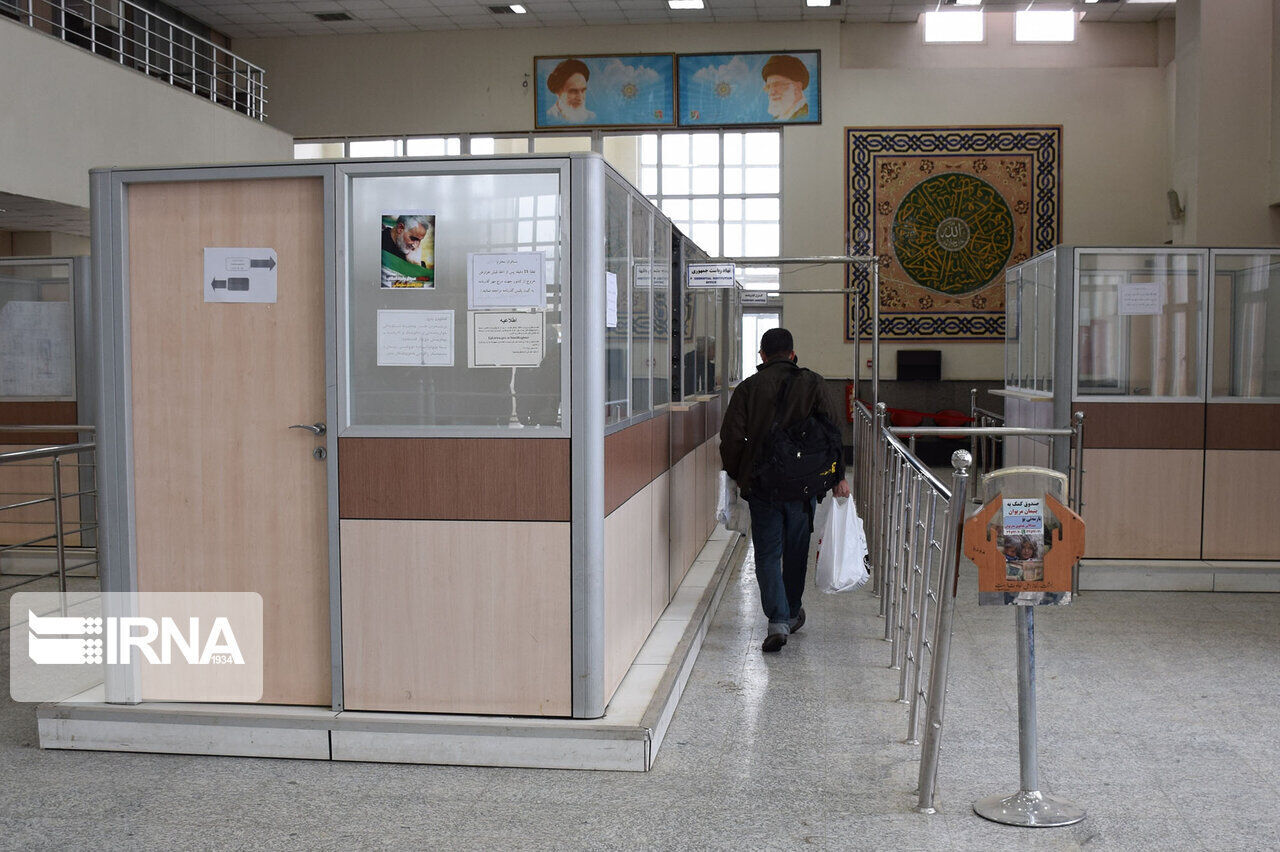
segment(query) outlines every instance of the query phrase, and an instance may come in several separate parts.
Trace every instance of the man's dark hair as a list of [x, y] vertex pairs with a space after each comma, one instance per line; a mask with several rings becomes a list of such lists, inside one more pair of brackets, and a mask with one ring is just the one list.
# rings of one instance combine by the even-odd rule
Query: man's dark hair
[[794, 350], [794, 341], [791, 332], [784, 328], [774, 328], [765, 332], [761, 339], [760, 348], [763, 358], [767, 360], [777, 355], [789, 352]]

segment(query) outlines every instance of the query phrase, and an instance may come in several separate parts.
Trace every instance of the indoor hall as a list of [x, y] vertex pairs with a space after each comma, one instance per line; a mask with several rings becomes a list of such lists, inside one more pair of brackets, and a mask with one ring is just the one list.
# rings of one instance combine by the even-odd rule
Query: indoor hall
[[[1018, 784], [1014, 619], [1006, 607], [977, 607], [973, 566], [962, 570], [935, 815], [914, 814], [919, 748], [901, 743], [907, 724], [875, 599], [865, 589], [837, 596], [806, 590], [807, 625], [776, 656], [759, 654], [763, 630], [750, 556], [735, 569], [654, 766], [648, 773], [450, 767], [99, 752], [40, 751], [32, 709], [4, 697], [0, 706], [0, 834], [5, 848], [376, 849], [697, 849], [790, 848], [916, 850], [1112, 849], [1117, 850], [1257, 850], [1280, 845], [1280, 753], [1270, 731], [1280, 724], [1274, 661], [1280, 650], [1280, 598], [1273, 594], [1086, 592], [1071, 606], [1045, 612], [1038, 623], [1039, 751], [1043, 786], [1087, 809], [1085, 822], [1066, 828], [1027, 829], [999, 825], [974, 816], [970, 804], [979, 797], [1012, 792]], [[0, 642], [6, 668], [11, 632], [4, 630]]]

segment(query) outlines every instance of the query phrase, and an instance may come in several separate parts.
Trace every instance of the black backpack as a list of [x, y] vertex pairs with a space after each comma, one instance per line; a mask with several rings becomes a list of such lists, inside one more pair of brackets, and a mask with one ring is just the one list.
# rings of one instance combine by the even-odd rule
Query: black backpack
[[785, 428], [780, 423], [786, 397], [794, 375], [783, 381], [775, 405], [775, 417], [756, 455], [751, 484], [751, 494], [771, 501], [787, 501], [820, 498], [845, 477], [841, 464], [843, 453], [841, 432], [824, 414], [813, 412], [803, 419]]

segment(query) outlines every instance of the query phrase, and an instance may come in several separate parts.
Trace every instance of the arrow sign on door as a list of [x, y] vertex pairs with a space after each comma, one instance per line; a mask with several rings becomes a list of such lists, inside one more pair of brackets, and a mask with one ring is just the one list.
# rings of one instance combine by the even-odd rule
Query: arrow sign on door
[[230, 302], [273, 303], [277, 301], [277, 256], [274, 249], [258, 247], [205, 247], [204, 252], [204, 280], [210, 281], [210, 288], [204, 291], [204, 301], [209, 302]]

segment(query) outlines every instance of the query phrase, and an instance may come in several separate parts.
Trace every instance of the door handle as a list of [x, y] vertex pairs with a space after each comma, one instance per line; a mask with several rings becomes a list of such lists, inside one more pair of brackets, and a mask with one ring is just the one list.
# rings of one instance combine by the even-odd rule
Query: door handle
[[327, 429], [326, 424], [322, 422], [318, 422], [314, 424], [297, 424], [287, 427], [290, 429], [305, 429], [310, 431], [317, 436], [324, 435]]

